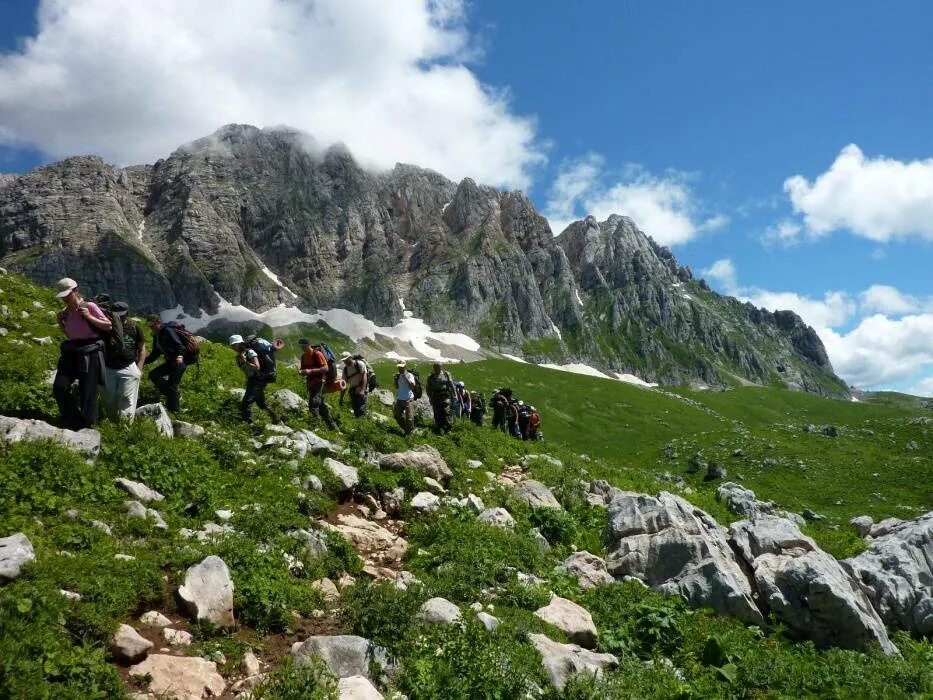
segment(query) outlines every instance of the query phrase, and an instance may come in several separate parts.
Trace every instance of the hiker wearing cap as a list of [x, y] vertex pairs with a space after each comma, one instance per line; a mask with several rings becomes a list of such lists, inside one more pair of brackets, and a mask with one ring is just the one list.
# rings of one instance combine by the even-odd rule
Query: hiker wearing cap
[[[58, 325], [67, 337], [60, 347], [60, 355], [53, 384], [53, 394], [57, 403], [61, 420], [65, 427], [76, 429], [95, 425], [98, 421], [98, 385], [106, 382], [102, 334], [111, 331], [111, 322], [95, 302], [85, 301], [79, 291], [77, 282], [70, 278], [63, 278], [57, 282], [57, 296], [65, 306], [57, 315]], [[72, 386], [76, 380], [78, 384], [79, 402], [72, 395]]]
[[102, 405], [107, 416], [112, 419], [122, 419], [132, 422], [135, 417], [142, 369], [146, 356], [146, 346], [144, 334], [138, 323], [128, 315], [129, 306], [123, 301], [110, 304], [109, 310], [115, 322], [120, 324], [121, 332], [114, 342], [105, 343], [106, 386], [102, 387], [100, 392]]
[[393, 410], [394, 418], [407, 437], [414, 430], [413, 405], [417, 384], [417, 379], [414, 373], [408, 370], [405, 362], [399, 362], [396, 366], [398, 371], [394, 378], [395, 385], [397, 389], [395, 402]]
[[173, 322], [163, 322], [158, 315], [150, 315], [147, 321], [153, 336], [153, 352], [146, 357], [144, 364], [148, 365], [163, 356], [165, 361], [158, 367], [150, 372], [148, 376], [157, 389], [166, 399], [166, 407], [170, 412], [177, 413], [180, 409], [180, 382], [188, 366], [198, 362], [197, 343], [183, 325]]
[[450, 421], [451, 413], [451, 404], [455, 395], [455, 388], [449, 372], [443, 369], [442, 363], [434, 362], [432, 374], [427, 378], [427, 391], [434, 415], [435, 426], [438, 431], [447, 433], [453, 428]]
[[331, 415], [328, 405], [324, 399], [323, 394], [328, 372], [328, 364], [327, 359], [320, 347], [312, 345], [307, 339], [303, 338], [298, 341], [304, 351], [300, 363], [299, 374], [306, 377], [306, 384], [308, 392], [308, 404], [310, 413], [323, 420], [330, 430], [336, 429], [336, 425]]
[[540, 418], [539, 414], [534, 406], [529, 407], [530, 412], [529, 429], [528, 439], [534, 441], [542, 439], [542, 435], [539, 431], [540, 423]]
[[342, 370], [342, 375], [345, 385], [340, 395], [340, 405], [343, 404], [344, 395], [349, 391], [351, 406], [355, 417], [365, 416], [368, 402], [368, 368], [364, 360], [354, 358], [350, 353], [345, 351], [341, 354]]
[[454, 383], [454, 400], [452, 406], [452, 414], [454, 418], [470, 419], [472, 408], [472, 399], [470, 391], [466, 388], [464, 381], [458, 381]]
[[238, 366], [243, 372], [246, 378], [246, 385], [243, 397], [241, 401], [241, 413], [243, 420], [253, 425], [253, 403], [268, 413], [273, 422], [278, 422], [278, 418], [266, 403], [265, 393], [266, 381], [260, 371], [260, 362], [258, 353], [238, 333], [229, 337], [229, 345], [234, 349]]

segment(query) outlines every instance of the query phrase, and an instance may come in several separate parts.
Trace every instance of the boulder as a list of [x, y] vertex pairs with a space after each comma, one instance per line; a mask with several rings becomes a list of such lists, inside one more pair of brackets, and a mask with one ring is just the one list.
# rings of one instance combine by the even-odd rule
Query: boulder
[[111, 639], [110, 644], [110, 649], [115, 659], [122, 662], [134, 663], [142, 659], [154, 645], [151, 641], [140, 635], [131, 625], [121, 624]]
[[142, 662], [129, 668], [130, 676], [148, 676], [150, 680], [148, 690], [157, 697], [175, 700], [199, 700], [205, 697], [216, 697], [222, 695], [226, 687], [224, 679], [217, 671], [216, 663], [199, 657], [173, 656], [162, 654], [151, 654]]
[[255, 676], [261, 672], [261, 665], [259, 660], [251, 650], [249, 650], [244, 653], [240, 663], [240, 669], [243, 674], [248, 677], [252, 677]]
[[376, 523], [352, 514], [338, 514], [336, 525], [322, 521], [321, 526], [326, 529], [338, 532], [346, 538], [348, 542], [374, 562], [388, 565], [400, 561], [406, 552], [409, 544], [402, 538]]
[[187, 439], [197, 439], [201, 437], [205, 434], [205, 429], [200, 425], [178, 420], [173, 420], [172, 425], [174, 436], [177, 437]]
[[338, 695], [338, 700], [383, 700], [384, 696], [379, 692], [369, 679], [363, 676], [351, 676], [353, 677], [340, 678], [337, 685]]
[[460, 610], [455, 604], [441, 597], [434, 597], [423, 603], [418, 613], [418, 619], [428, 623], [446, 625], [456, 623], [460, 618]]
[[447, 491], [437, 480], [430, 477], [423, 477], [423, 482], [427, 489], [436, 494], [439, 495], [445, 494]]
[[595, 648], [598, 636], [597, 630], [590, 614], [587, 610], [570, 600], [557, 596], [553, 596], [549, 604], [535, 611], [535, 616], [563, 631], [573, 643], [589, 649]]
[[289, 536], [300, 541], [304, 545], [304, 549], [311, 555], [315, 557], [324, 556], [328, 551], [327, 539], [325, 533], [319, 530], [311, 530], [299, 529], [288, 532]]
[[483, 611], [476, 612], [476, 618], [484, 627], [487, 631], [492, 632], [496, 630], [500, 624], [500, 620], [490, 614]]
[[498, 507], [485, 510], [477, 516], [477, 520], [494, 526], [509, 529], [514, 529], [515, 522], [512, 516], [505, 508]]
[[486, 510], [484, 503], [480, 497], [470, 492], [465, 499], [465, 504], [467, 508], [478, 514]]
[[299, 457], [304, 458], [307, 454], [335, 456], [339, 453], [334, 444], [311, 431], [306, 429], [298, 429], [287, 435], [281, 434], [276, 434], [266, 439], [262, 446], [266, 448], [275, 447], [283, 447], [292, 452], [297, 453]]
[[312, 582], [311, 587], [320, 592], [325, 602], [330, 603], [334, 602], [339, 599], [340, 593], [335, 584], [328, 578], [323, 578]]
[[292, 412], [302, 412], [307, 410], [307, 400], [303, 398], [295, 392], [288, 389], [281, 389], [273, 393], [273, 397], [277, 400], [284, 410]]
[[575, 644], [564, 644], [556, 642], [542, 634], [531, 634], [527, 636], [542, 658], [542, 664], [547, 675], [552, 684], [558, 692], [562, 692], [572, 676], [578, 673], [589, 673], [599, 678], [606, 669], [612, 670], [618, 668], [619, 663], [617, 658], [611, 654], [600, 654], [582, 648]]
[[222, 627], [230, 627], [234, 626], [233, 601], [234, 586], [227, 566], [221, 558], [211, 555], [198, 564], [189, 568], [186, 573], [184, 584], [178, 590], [178, 594], [189, 614], [198, 619], [203, 619]]
[[733, 524], [730, 530], [731, 540], [736, 550], [750, 568], [759, 593], [759, 601], [800, 637], [810, 639], [819, 647], [834, 646], [864, 650], [876, 641], [887, 654], [898, 654], [897, 649], [890, 641], [883, 625], [868, 598], [855, 581], [834, 558], [819, 548], [812, 539], [802, 534], [795, 524], [783, 518], [763, 516], [753, 521], [744, 520]]
[[849, 522], [854, 528], [859, 536], [864, 538], [869, 535], [873, 524], [873, 520], [870, 516], [864, 515], [852, 518]]
[[139, 618], [140, 623], [149, 626], [166, 627], [172, 624], [171, 620], [158, 611], [148, 611]]
[[753, 519], [761, 515], [772, 515], [788, 519], [800, 525], [805, 524], [806, 520], [799, 514], [779, 509], [773, 502], [758, 500], [754, 492], [733, 482], [726, 482], [718, 488], [716, 494], [717, 500], [723, 501], [730, 511], [749, 519]]
[[376, 389], [372, 394], [383, 406], [393, 406], [395, 402], [395, 395], [390, 391], [386, 389]]
[[116, 486], [129, 494], [136, 500], [143, 503], [160, 502], [164, 500], [164, 496], [160, 493], [152, 489], [143, 483], [134, 481], [124, 478], [117, 478], [115, 481]]
[[421, 513], [427, 513], [437, 509], [441, 503], [439, 497], [434, 494], [427, 492], [420, 492], [412, 498], [410, 505], [413, 509]]
[[548, 487], [542, 483], [534, 480], [526, 480], [518, 484], [515, 489], [516, 496], [530, 505], [533, 509], [542, 508], [549, 508], [562, 509], [562, 507]]
[[28, 441], [49, 440], [83, 454], [92, 459], [98, 457], [100, 450], [100, 434], [97, 430], [89, 429], [74, 431], [60, 429], [42, 421], [29, 419], [18, 419], [0, 415], [0, 441], [10, 444], [24, 440]]
[[675, 495], [662, 491], [657, 497], [621, 491], [612, 500], [609, 507], [607, 570], [616, 578], [633, 577], [664, 593], [681, 595], [695, 607], [711, 607], [721, 613], [731, 615], [749, 624], [764, 625], [764, 619], [753, 599], [751, 586], [728, 544], [725, 530], [707, 513]]
[[328, 457], [324, 461], [325, 466], [341, 485], [341, 490], [345, 491], [350, 490], [356, 486], [359, 482], [359, 476], [357, 470], [353, 467], [338, 461], [332, 458]]
[[913, 520], [901, 523], [873, 540], [868, 549], [859, 555], [841, 562], [847, 571], [859, 582], [887, 626], [904, 629], [921, 636], [933, 636], [933, 510]]
[[145, 418], [154, 421], [160, 434], [170, 438], [174, 437], [174, 430], [172, 420], [164, 405], [160, 403], [155, 403], [142, 406], [136, 409], [136, 418]]
[[320, 635], [310, 637], [303, 642], [293, 643], [291, 650], [296, 664], [305, 665], [312, 657], [319, 657], [337, 678], [344, 678], [358, 676], [369, 678], [369, 663], [374, 651], [373, 646], [369, 640], [355, 635], [342, 635], [328, 636]]
[[186, 631], [167, 627], [163, 629], [163, 637], [168, 644], [172, 646], [190, 646], [192, 643], [194, 638], [192, 634]]
[[405, 497], [405, 491], [403, 487], [398, 487], [390, 491], [383, 493], [381, 497], [382, 508], [390, 515], [394, 516], [398, 514]]
[[422, 475], [442, 481], [451, 477], [452, 473], [445, 460], [435, 448], [429, 445], [421, 445], [404, 452], [380, 455], [379, 460], [379, 467], [386, 469], [397, 470], [410, 469]]
[[0, 539], [0, 582], [12, 580], [18, 577], [21, 573], [22, 567], [36, 559], [31, 542], [25, 534], [20, 532]]
[[615, 579], [608, 573], [606, 562], [599, 557], [586, 551], [579, 551], [571, 554], [562, 564], [561, 568], [577, 578], [579, 587], [584, 590], [614, 583]]

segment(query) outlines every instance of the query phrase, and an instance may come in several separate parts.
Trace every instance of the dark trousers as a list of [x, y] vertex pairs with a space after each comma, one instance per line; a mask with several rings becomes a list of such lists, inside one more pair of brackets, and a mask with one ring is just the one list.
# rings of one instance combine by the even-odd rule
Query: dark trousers
[[507, 432], [506, 425], [505, 412], [503, 411], [494, 410], [492, 424], [492, 428], [495, 430], [499, 430], [503, 432]]
[[[100, 366], [98, 362], [90, 361], [86, 363], [86, 369], [81, 370], [81, 359], [75, 353], [63, 353], [59, 360], [53, 384], [53, 395], [58, 406], [59, 413], [65, 427], [78, 429], [96, 425], [99, 419], [98, 406], [98, 386], [100, 382]], [[78, 396], [77, 401], [72, 389], [72, 384], [78, 381]]]
[[451, 421], [451, 403], [450, 399], [436, 399], [431, 401], [433, 412], [435, 425], [438, 430], [445, 432], [449, 432], [452, 428]]
[[265, 393], [266, 382], [255, 375], [248, 377], [244, 395], [241, 404], [242, 416], [247, 422], [252, 422], [252, 407], [254, 403], [264, 410], [275, 420], [275, 416], [266, 404]]
[[366, 415], [368, 400], [368, 394], [365, 392], [357, 392], [351, 389], [350, 392], [350, 400], [352, 409], [355, 417], [362, 417]]
[[330, 429], [334, 429], [336, 426], [331, 416], [328, 404], [325, 402], [323, 394], [324, 384], [317, 384], [308, 386], [309, 396], [308, 404], [310, 413], [322, 419]]
[[157, 389], [166, 399], [167, 409], [172, 412], [178, 412], [180, 405], [179, 385], [187, 366], [186, 364], [166, 361], [150, 372], [148, 376]]

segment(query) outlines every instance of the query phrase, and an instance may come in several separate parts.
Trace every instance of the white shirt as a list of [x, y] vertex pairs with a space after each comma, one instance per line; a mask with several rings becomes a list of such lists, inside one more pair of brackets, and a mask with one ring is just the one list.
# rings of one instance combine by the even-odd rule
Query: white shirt
[[410, 372], [404, 371], [399, 374], [398, 381], [398, 386], [396, 398], [397, 401], [409, 401], [414, 399], [414, 392], [413, 387], [415, 383], [414, 377]]

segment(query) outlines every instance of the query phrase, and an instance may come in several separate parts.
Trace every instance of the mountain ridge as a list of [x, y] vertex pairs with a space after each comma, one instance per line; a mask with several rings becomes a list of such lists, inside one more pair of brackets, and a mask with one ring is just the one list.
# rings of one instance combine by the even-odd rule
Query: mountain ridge
[[395, 324], [407, 309], [437, 330], [465, 332], [491, 348], [541, 362], [584, 362], [608, 371], [632, 373], [660, 383], [722, 386], [745, 382], [782, 385], [831, 396], [848, 397], [848, 389], [835, 375], [819, 336], [792, 312], [770, 313], [716, 294], [625, 217], [574, 222], [557, 237], [524, 193], [499, 190], [465, 179], [456, 184], [437, 172], [402, 163], [385, 172], [365, 171], [342, 145], [321, 149], [307, 136], [295, 130], [228, 125], [152, 164], [116, 168], [93, 156], [79, 156], [0, 180], [0, 263], [46, 285], [65, 275], [77, 278], [92, 292], [107, 290], [142, 311], [215, 312], [222, 301], [260, 311], [282, 304], [313, 310], [336, 307], [359, 313], [381, 325]]

